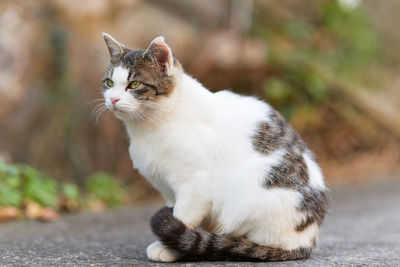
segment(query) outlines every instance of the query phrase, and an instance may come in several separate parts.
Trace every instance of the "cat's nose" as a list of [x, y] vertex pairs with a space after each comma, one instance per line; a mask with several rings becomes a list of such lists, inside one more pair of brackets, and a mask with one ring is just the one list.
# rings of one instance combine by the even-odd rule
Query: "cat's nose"
[[110, 99], [113, 105], [114, 105], [121, 99], [119, 98], [112, 98]]

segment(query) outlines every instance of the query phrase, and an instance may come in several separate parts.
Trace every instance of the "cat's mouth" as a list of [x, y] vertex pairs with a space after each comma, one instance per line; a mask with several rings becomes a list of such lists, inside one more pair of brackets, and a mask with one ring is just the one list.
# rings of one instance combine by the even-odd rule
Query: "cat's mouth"
[[127, 112], [117, 108], [114, 108], [112, 111], [115, 117], [119, 118], [120, 119], [124, 119], [128, 116], [127, 113]]
[[117, 114], [124, 114], [127, 112], [123, 110], [122, 109], [117, 107], [113, 107], [112, 109], [112, 113], [113, 112]]
[[111, 106], [110, 108], [109, 106], [109, 110], [115, 114], [125, 114], [126, 112], [120, 108], [119, 108], [115, 106]]
[[115, 112], [122, 112], [123, 110], [115, 105], [109, 105], [108, 108], [110, 111]]

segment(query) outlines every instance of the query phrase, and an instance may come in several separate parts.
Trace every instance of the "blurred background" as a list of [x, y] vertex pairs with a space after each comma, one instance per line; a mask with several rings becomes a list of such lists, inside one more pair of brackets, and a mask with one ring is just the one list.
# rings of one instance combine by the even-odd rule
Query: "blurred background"
[[128, 152], [128, 138], [121, 122], [106, 112], [96, 117], [97, 99], [101, 98], [100, 78], [108, 63], [108, 54], [101, 33], [106, 32], [131, 48], [144, 49], [155, 36], [163, 35], [186, 70], [213, 92], [228, 88], [238, 93], [255, 95], [268, 101], [284, 115], [300, 133], [316, 153], [329, 185], [359, 183], [372, 179], [383, 179], [399, 172], [400, 154], [400, 53], [400, 33], [398, 29], [400, 14], [400, 2], [396, 0], [278, 0], [205, 0], [201, 1], [189, 0], [45, 0], [39, 1], [1, 0], [0, 8], [0, 207], [50, 206], [53, 210], [77, 210], [81, 192], [87, 192], [96, 210], [119, 202], [147, 200], [157, 195], [132, 167]]

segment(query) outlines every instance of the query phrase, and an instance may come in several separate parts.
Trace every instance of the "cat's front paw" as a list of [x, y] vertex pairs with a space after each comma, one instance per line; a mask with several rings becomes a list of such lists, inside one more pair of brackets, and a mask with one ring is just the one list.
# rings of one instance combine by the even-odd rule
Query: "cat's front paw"
[[148, 258], [152, 261], [163, 262], [172, 262], [177, 261], [178, 257], [177, 253], [166, 248], [160, 241], [156, 241], [151, 244], [147, 247], [147, 254]]

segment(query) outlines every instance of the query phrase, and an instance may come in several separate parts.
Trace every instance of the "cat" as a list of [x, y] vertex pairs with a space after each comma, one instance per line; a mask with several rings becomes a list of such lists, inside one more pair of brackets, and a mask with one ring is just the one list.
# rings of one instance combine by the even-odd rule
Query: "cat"
[[160, 239], [147, 247], [147, 257], [153, 261], [169, 262], [188, 259], [218, 260], [222, 259], [272, 261], [292, 260], [308, 258], [316, 244], [319, 233], [328, 205], [328, 190], [324, 183], [323, 176], [313, 154], [299, 135], [276, 110], [266, 103], [254, 97], [240, 95], [227, 91], [211, 92], [185, 72], [163, 37], [156, 37], [146, 50], [131, 50], [107, 34], [102, 33], [110, 55], [110, 64], [102, 79], [105, 106], [124, 122], [130, 139], [129, 151], [134, 167], [160, 192], [167, 205], [151, 218], [152, 231]]

